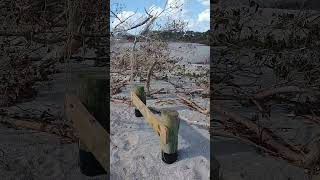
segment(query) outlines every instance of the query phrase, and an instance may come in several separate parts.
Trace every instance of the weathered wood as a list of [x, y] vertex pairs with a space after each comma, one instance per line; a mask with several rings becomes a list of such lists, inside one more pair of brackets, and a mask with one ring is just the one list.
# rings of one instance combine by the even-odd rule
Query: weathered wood
[[[108, 95], [107, 94], [108, 82], [107, 84], [106, 72], [104, 71], [95, 70], [90, 72], [79, 72], [80, 82], [80, 86], [77, 93], [80, 101], [85, 107], [93, 116], [104, 129], [109, 133], [108, 124], [107, 99]], [[92, 153], [91, 149], [89, 149], [87, 144], [80, 138], [79, 143], [80, 167], [82, 172], [87, 175], [93, 176], [105, 173], [97, 160], [98, 157], [95, 157]], [[106, 142], [108, 148], [110, 144]], [[80, 131], [79, 134], [84, 133]], [[109, 154], [108, 152], [107, 151], [104, 153]], [[89, 136], [91, 134], [86, 134]], [[106, 163], [109, 164], [109, 161]]]
[[98, 71], [97, 74], [93, 74], [87, 73], [83, 74], [79, 74], [80, 80], [81, 78], [80, 83], [77, 94], [78, 94], [79, 99], [87, 109], [104, 128], [109, 132], [107, 128], [109, 123], [108, 120], [108, 114], [107, 99], [108, 95], [107, 93], [108, 83], [105, 75]]
[[65, 111], [66, 109], [66, 117], [73, 122], [76, 130], [79, 131], [79, 138], [93, 154], [105, 170], [105, 171], [109, 171], [109, 146], [110, 140], [108, 139], [109, 135], [105, 129], [101, 125], [87, 110], [77, 97], [73, 95], [67, 94], [65, 98], [66, 98]]
[[151, 94], [150, 85], [151, 77], [153, 73], [153, 71], [155, 67], [158, 62], [156, 59], [151, 65], [148, 70], [147, 74], [147, 78], [145, 83], [146, 91], [147, 96], [150, 96]]
[[162, 110], [161, 113], [161, 123], [168, 128], [168, 143], [164, 144], [165, 143], [160, 143], [160, 145], [162, 152], [169, 154], [173, 154], [177, 152], [178, 142], [178, 135], [180, 120], [178, 117], [178, 112], [174, 110]]
[[[146, 95], [144, 89], [144, 87], [142, 86], [139, 86], [135, 87], [133, 91], [141, 101], [145, 104], [146, 104]], [[140, 111], [136, 108], [135, 109], [135, 116], [137, 117], [141, 117], [143, 116]]]
[[316, 91], [311, 89], [301, 88], [297, 86], [285, 86], [283, 87], [271, 88], [257, 93], [257, 94], [254, 95], [254, 98], [258, 100], [262, 100], [263, 99], [277, 94], [294, 93], [306, 93], [312, 95], [319, 95], [320, 93]]
[[3, 117], [1, 118], [0, 119], [0, 124], [8, 125], [9, 126], [19, 129], [27, 129], [39, 131], [54, 134], [63, 137], [63, 138], [67, 138], [70, 142], [74, 142], [77, 138], [75, 137], [73, 133], [72, 128], [66, 127], [65, 127], [62, 129], [59, 125], [48, 123], [42, 122], [38, 122], [34, 120], [30, 120], [18, 119], [7, 117]]
[[209, 109], [205, 109], [201, 107], [195, 103], [187, 99], [180, 95], [177, 95], [179, 99], [181, 99], [183, 103], [195, 110], [196, 110], [203, 114], [208, 115], [209, 115], [210, 111]]
[[141, 113], [143, 116], [158, 135], [160, 135], [160, 139], [161, 143], [166, 144], [168, 143], [168, 129], [162, 124], [160, 122], [156, 116], [151, 112], [139, 98], [135, 93], [136, 92], [131, 92], [131, 98], [132, 102], [135, 106]]
[[227, 112], [220, 108], [214, 105], [213, 109], [215, 113], [220, 114], [223, 118], [227, 119], [231, 119], [234, 121], [243, 125], [251, 131], [255, 133], [257, 137], [260, 137], [261, 141], [262, 142], [266, 145], [273, 148], [272, 149], [276, 152], [283, 157], [284, 157], [288, 160], [299, 166], [301, 166], [301, 162], [303, 161], [304, 157], [300, 150], [293, 146], [288, 143], [270, 131], [266, 129], [265, 128], [262, 132], [260, 129], [255, 123], [243, 117], [236, 113], [232, 112]]

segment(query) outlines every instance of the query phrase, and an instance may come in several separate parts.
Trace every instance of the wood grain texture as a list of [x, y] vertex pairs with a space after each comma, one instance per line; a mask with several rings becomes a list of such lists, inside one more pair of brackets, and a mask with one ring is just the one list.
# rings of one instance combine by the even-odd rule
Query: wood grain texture
[[174, 110], [162, 110], [161, 113], [161, 123], [165, 125], [168, 129], [168, 143], [165, 144], [161, 143], [160, 144], [160, 145], [162, 152], [169, 154], [173, 154], [177, 152], [178, 146], [178, 135], [180, 120], [178, 117], [178, 112]]
[[149, 124], [160, 137], [160, 141], [165, 144], [169, 143], [168, 142], [168, 131], [167, 127], [162, 124], [161, 123], [158, 119], [145, 105], [134, 92], [131, 92], [131, 98], [132, 102], [137, 109], [138, 109]]
[[105, 129], [101, 125], [87, 110], [77, 97], [73, 95], [67, 94], [65, 98], [65, 103], [66, 117], [73, 122], [75, 128], [79, 133], [79, 139], [83, 142], [96, 158], [106, 171], [108, 171], [109, 153], [109, 148], [108, 143], [109, 145], [110, 140], [108, 139], [109, 135]]

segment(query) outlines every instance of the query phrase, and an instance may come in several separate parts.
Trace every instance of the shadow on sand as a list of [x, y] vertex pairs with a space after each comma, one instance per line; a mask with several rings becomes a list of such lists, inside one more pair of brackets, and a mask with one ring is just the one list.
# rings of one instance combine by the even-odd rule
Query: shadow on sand
[[189, 144], [189, 146], [178, 149], [178, 160], [181, 160], [186, 158], [190, 158], [194, 157], [201, 156], [205, 158], [209, 161], [210, 159], [210, 140], [203, 135], [198, 131], [193, 128], [192, 125], [187, 124], [185, 121], [181, 120], [180, 123], [179, 136], [185, 141]]

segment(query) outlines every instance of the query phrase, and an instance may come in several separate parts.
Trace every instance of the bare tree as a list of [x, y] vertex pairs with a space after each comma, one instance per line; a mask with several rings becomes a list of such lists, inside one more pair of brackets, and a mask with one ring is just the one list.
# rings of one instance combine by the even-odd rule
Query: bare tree
[[58, 71], [55, 67], [57, 63], [62, 62], [66, 56], [71, 56], [79, 50], [85, 44], [94, 38], [100, 37], [107, 38], [108, 34], [103, 32], [98, 27], [101, 21], [105, 16], [101, 12], [99, 17], [97, 10], [103, 8], [100, 1], [85, 1], [61, 0], [55, 1], [49, 0], [43, 1], [39, 0], [33, 1], [24, 0], [16, 1], [9, 1], [5, 0], [0, 3], [2, 10], [0, 14], [0, 21], [1, 25], [0, 32], [1, 46], [0, 50], [1, 58], [0, 62], [3, 68], [0, 72], [0, 75], [3, 80], [1, 82], [0, 91], [6, 105], [34, 95], [34, 90], [33, 86], [39, 81], [48, 80], [50, 74]]
[[[212, 47], [215, 51], [215, 59], [212, 63], [211, 72], [213, 92], [215, 101], [213, 111], [219, 117], [217, 122], [224, 128], [224, 133], [232, 135], [244, 141], [249, 142], [268, 154], [286, 159], [297, 166], [308, 169], [311, 174], [315, 172], [319, 164], [319, 145], [318, 136], [301, 146], [296, 146], [296, 140], [289, 140], [271, 126], [264, 125], [272, 120], [274, 109], [278, 104], [285, 105], [293, 114], [294, 118], [302, 117], [302, 122], [311, 119], [315, 126], [319, 126], [319, 76], [320, 72], [319, 63], [319, 36], [314, 32], [319, 32], [319, 12], [313, 12], [301, 10], [291, 13], [273, 13], [270, 22], [260, 21], [265, 15], [263, 10], [252, 1], [251, 6], [245, 7], [241, 9], [216, 7], [213, 11], [214, 28]], [[252, 114], [234, 112], [226, 107], [219, 107], [226, 100], [247, 109]], [[221, 129], [212, 128], [213, 133], [222, 134]]]
[[[138, 18], [137, 22], [127, 23], [137, 14], [133, 14], [123, 19], [120, 18], [115, 12], [110, 11], [114, 18], [118, 20], [118, 24], [115, 25], [111, 33], [114, 34], [122, 32], [126, 32], [141, 27], [140, 31], [135, 35], [133, 44], [131, 49], [130, 60], [130, 76], [128, 77], [130, 81], [133, 81], [137, 74], [139, 67], [144, 66], [146, 67], [146, 90], [147, 94], [150, 94], [150, 80], [152, 75], [155, 68], [159, 63], [160, 58], [164, 61], [169, 59], [167, 43], [161, 39], [153, 33], [153, 37], [149, 33], [152, 27], [162, 14], [171, 13], [182, 7], [182, 4], [178, 0], [168, 6], [168, 0], [167, 0], [164, 5], [161, 11], [157, 12], [153, 9], [145, 10], [145, 16]], [[179, 28], [182, 30], [185, 24], [181, 23], [179, 25], [175, 24], [175, 28]], [[173, 23], [167, 22], [167, 28], [173, 25]], [[141, 43], [139, 49], [136, 48], [139, 41]], [[140, 60], [143, 59], [143, 61]]]

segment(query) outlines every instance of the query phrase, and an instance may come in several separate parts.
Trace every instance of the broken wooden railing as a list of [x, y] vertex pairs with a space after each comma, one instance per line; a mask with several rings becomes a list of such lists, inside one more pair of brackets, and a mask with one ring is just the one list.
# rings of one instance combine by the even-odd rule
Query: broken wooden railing
[[81, 80], [77, 95], [70, 94], [66, 94], [65, 101], [65, 108], [66, 118], [71, 121], [72, 121], [75, 128], [79, 135], [79, 165], [82, 173], [88, 176], [94, 176], [109, 173], [109, 135], [107, 127], [108, 122], [107, 103], [107, 93], [108, 83], [105, 77], [93, 73], [93, 74], [86, 73], [82, 76], [80, 75]]
[[135, 107], [135, 116], [139, 117], [143, 116], [156, 133], [160, 136], [160, 145], [162, 156], [162, 160], [166, 163], [171, 164], [177, 160], [178, 136], [179, 127], [180, 121], [178, 117], [178, 112], [174, 110], [162, 110], [160, 120], [146, 107], [146, 98], [143, 86], [137, 86], [131, 93], [131, 98], [132, 102]]

